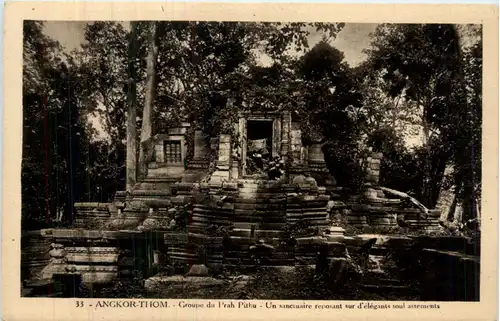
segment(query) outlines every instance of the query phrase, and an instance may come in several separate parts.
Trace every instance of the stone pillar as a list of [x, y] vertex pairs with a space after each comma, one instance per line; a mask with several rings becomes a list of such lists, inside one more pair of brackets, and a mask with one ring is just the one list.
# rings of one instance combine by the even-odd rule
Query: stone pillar
[[206, 159], [210, 152], [205, 140], [206, 137], [201, 130], [196, 130], [194, 133], [194, 152], [193, 159], [198, 160], [202, 160]]
[[367, 183], [370, 185], [374, 186], [378, 186], [379, 184], [380, 170], [381, 161], [383, 157], [383, 154], [381, 153], [374, 152], [370, 152], [370, 154], [367, 158], [365, 163], [367, 175]]
[[326, 165], [324, 154], [322, 148], [322, 144], [318, 141], [314, 141], [307, 149], [307, 159], [309, 171], [310, 175], [316, 180], [319, 186], [325, 187], [328, 195], [332, 195], [333, 190], [336, 184], [335, 178], [331, 175], [329, 170]]
[[239, 145], [238, 149], [240, 157], [240, 172], [242, 176], [245, 175], [246, 169], [247, 146], [247, 122], [245, 118], [240, 116], [238, 124]]
[[302, 144], [301, 131], [299, 127], [301, 125], [297, 123], [292, 123], [292, 129], [290, 133], [291, 142], [291, 146], [290, 147], [291, 151], [292, 163], [295, 164], [301, 164], [301, 154]]
[[40, 278], [40, 273], [49, 262], [50, 258], [49, 252], [51, 248], [49, 239], [42, 237], [40, 231], [30, 231], [22, 233], [21, 241], [21, 280], [28, 280]]
[[159, 141], [155, 146], [155, 162], [158, 163], [163, 163], [165, 162], [164, 155], [165, 157], [164, 145], [164, 141]]
[[315, 164], [322, 165], [326, 164], [324, 157], [324, 154], [322, 150], [322, 145], [318, 142], [314, 142], [313, 144], [308, 147], [308, 162], [310, 165]]
[[282, 123], [280, 118], [275, 118], [273, 122], [273, 132], [272, 153], [272, 157], [274, 157], [278, 156], [281, 152], [281, 140], [282, 138], [281, 133], [282, 127]]
[[219, 183], [225, 180], [229, 180], [230, 178], [231, 142], [231, 136], [226, 134], [221, 134], [219, 138], [219, 145], [218, 158], [216, 162], [216, 170], [213, 174], [210, 181], [213, 183]]
[[217, 167], [220, 167], [229, 166], [230, 161], [231, 157], [231, 137], [230, 135], [222, 134], [221, 136], [220, 134], [219, 145], [219, 150], [217, 162]]
[[291, 120], [291, 116], [289, 112], [285, 111], [286, 112], [283, 112], [282, 120], [281, 141], [281, 154], [286, 163], [289, 151], [290, 151], [290, 138]]
[[201, 130], [197, 130], [194, 132], [193, 147], [193, 158], [189, 161], [188, 165], [188, 169], [204, 169], [208, 168], [209, 164], [209, 156], [211, 152], [209, 147], [206, 141], [206, 137]]
[[[233, 143], [231, 147], [231, 157], [230, 164], [231, 168], [230, 177], [232, 179], [238, 179], [239, 177], [239, 159], [241, 155], [238, 148], [238, 144]], [[234, 124], [234, 132], [237, 133], [239, 132], [239, 122]]]

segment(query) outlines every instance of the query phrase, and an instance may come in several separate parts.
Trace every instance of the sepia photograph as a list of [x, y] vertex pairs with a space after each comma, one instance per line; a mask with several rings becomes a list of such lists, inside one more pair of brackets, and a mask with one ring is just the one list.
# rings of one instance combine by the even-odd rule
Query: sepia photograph
[[332, 308], [338, 300], [375, 301], [372, 308], [384, 309], [384, 301], [403, 301], [418, 305], [420, 301], [480, 302], [483, 124], [483, 28], [481, 24], [225, 21], [166, 20], [92, 21], [23, 20], [22, 49], [22, 121], [20, 279], [21, 298], [122, 298], [235, 300], [236, 307], [249, 308], [253, 300], [331, 300]]

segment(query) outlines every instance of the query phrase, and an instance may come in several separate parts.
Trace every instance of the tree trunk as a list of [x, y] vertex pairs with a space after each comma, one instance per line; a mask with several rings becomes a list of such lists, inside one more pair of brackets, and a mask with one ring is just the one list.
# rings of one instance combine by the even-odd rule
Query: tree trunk
[[[475, 192], [474, 154], [475, 153], [473, 141], [472, 120], [469, 108], [464, 70], [463, 66], [457, 70], [458, 86], [465, 96], [461, 102], [463, 104], [460, 109], [463, 113], [459, 124], [464, 127], [459, 128], [466, 133], [466, 139], [461, 138], [461, 148], [457, 149], [456, 159], [458, 160], [463, 190], [462, 198], [463, 206], [462, 222], [477, 218], [477, 198]], [[461, 65], [463, 63], [462, 56], [463, 49], [465, 48], [464, 35], [461, 29], [454, 26], [454, 30], [457, 40], [458, 56], [458, 60]]]
[[[433, 208], [432, 199], [432, 174], [431, 176], [432, 168], [432, 152], [430, 144], [429, 125], [426, 118], [426, 113], [424, 112], [423, 119], [423, 139], [425, 151], [422, 178], [422, 191], [421, 200], [423, 204], [429, 208]], [[424, 111], [425, 111], [428, 107], [424, 107]]]
[[137, 139], [136, 116], [136, 79], [135, 62], [137, 55], [137, 22], [131, 22], [131, 31], [129, 39], [128, 58], [128, 72], [127, 115], [127, 143], [126, 166], [126, 188], [127, 192], [130, 192], [136, 182], [137, 174]]
[[450, 222], [453, 222], [455, 219], [455, 214], [457, 210], [458, 202], [457, 194], [455, 191], [455, 193], [453, 196], [453, 201], [451, 205], [446, 214], [446, 220]]
[[140, 177], [143, 177], [147, 175], [147, 166], [148, 158], [147, 156], [149, 152], [148, 147], [146, 142], [152, 137], [152, 112], [156, 94], [156, 69], [158, 53], [158, 49], [157, 26], [156, 22], [150, 22], [148, 26], [148, 54], [147, 58], [145, 102], [143, 112], [140, 142], [140, 150], [139, 163]]

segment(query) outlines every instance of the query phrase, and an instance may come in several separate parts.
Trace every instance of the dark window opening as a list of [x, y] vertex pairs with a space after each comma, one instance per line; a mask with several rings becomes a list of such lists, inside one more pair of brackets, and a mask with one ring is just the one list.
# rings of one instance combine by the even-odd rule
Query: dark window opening
[[271, 159], [272, 155], [273, 122], [270, 120], [247, 120], [247, 169], [246, 171], [248, 175], [259, 174], [264, 174], [264, 170]]

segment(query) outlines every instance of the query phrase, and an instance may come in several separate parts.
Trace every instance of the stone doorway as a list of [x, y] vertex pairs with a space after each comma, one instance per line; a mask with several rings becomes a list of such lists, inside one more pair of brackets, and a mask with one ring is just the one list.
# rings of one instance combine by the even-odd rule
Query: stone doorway
[[272, 158], [273, 122], [274, 121], [266, 119], [262, 120], [247, 120], [247, 147], [246, 153], [247, 157], [246, 161], [247, 165], [246, 175], [265, 175], [264, 171], [268, 164]]
[[[288, 150], [288, 134], [283, 137], [283, 133], [288, 133], [289, 122], [288, 117], [284, 117], [283, 113], [250, 113], [239, 118], [239, 137], [238, 152], [240, 156], [240, 175], [245, 176], [252, 175], [252, 169], [249, 170], [249, 164], [248, 164], [250, 153], [255, 147], [255, 145], [264, 145], [267, 148], [266, 154], [269, 159], [282, 155], [284, 150]], [[285, 130], [281, 127], [286, 127]], [[265, 140], [264, 144], [261, 141]]]

